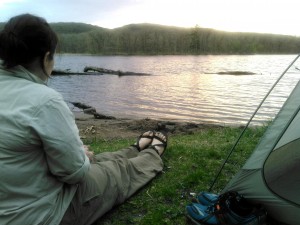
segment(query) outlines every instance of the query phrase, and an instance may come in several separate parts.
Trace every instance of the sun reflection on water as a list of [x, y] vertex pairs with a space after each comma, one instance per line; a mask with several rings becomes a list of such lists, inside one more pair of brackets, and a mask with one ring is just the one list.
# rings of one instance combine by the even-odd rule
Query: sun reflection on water
[[[50, 86], [62, 93], [65, 99], [69, 101], [79, 101], [94, 106], [99, 112], [118, 117], [150, 118], [198, 122], [226, 124], [241, 124], [247, 121], [271, 86], [294, 57], [293, 55], [283, 56], [175, 56], [110, 57], [100, 56], [84, 56], [62, 55], [58, 61], [57, 68], [63, 69], [70, 68], [75, 71], [81, 71], [84, 66], [88, 65], [117, 70], [151, 73], [151, 76], [125, 76], [119, 77], [115, 75], [73, 76], [58, 76], [51, 79]], [[300, 77], [296, 70], [289, 73], [266, 103], [266, 105], [254, 119], [258, 122], [266, 121], [276, 113], [289, 93]], [[215, 74], [221, 71], [247, 71], [257, 73], [255, 75], [236, 76]]]

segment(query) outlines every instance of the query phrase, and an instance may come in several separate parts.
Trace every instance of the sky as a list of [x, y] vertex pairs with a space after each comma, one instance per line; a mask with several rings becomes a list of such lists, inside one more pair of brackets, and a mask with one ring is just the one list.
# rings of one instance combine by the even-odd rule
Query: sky
[[145, 23], [149, 23], [182, 27], [194, 27], [196, 26], [226, 31], [283, 34], [287, 35], [300, 36], [300, 0], [0, 0], [0, 22], [6, 22], [13, 16], [24, 13], [29, 13], [43, 17], [49, 22], [80, 22], [99, 26], [110, 29], [130, 24]]

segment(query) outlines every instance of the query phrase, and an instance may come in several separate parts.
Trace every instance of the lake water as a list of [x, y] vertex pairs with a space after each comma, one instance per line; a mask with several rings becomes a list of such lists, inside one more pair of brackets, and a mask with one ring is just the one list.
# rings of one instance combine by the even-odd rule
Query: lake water
[[[124, 76], [120, 77], [116, 75], [83, 75], [55, 76], [49, 80], [49, 86], [55, 89], [63, 95], [66, 101], [81, 102], [95, 107], [99, 113], [112, 116], [126, 118], [148, 118], [187, 121], [201, 123], [214, 123], [223, 125], [246, 124], [248, 120], [272, 85], [297, 55], [259, 55], [177, 56], [101, 56], [79, 55], [58, 55], [55, 59], [55, 69], [82, 72], [85, 66], [92, 66], [115, 70], [149, 73], [149, 76]], [[269, 120], [276, 114], [289, 94], [300, 78], [299, 71], [295, 68], [300, 66], [300, 62], [296, 62], [295, 66], [292, 67], [277, 86], [254, 119], [254, 124], [259, 124]], [[220, 75], [216, 73], [224, 71], [246, 71], [256, 73], [256, 75]]]

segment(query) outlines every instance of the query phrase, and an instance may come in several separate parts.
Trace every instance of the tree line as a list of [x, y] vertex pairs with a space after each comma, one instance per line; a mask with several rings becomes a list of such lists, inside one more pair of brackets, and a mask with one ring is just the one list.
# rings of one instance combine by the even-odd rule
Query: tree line
[[[196, 26], [192, 28], [183, 28], [150, 24], [133, 24], [113, 29], [108, 29], [82, 23], [50, 23], [51, 27], [57, 32], [60, 41], [57, 52], [62, 53], [81, 53], [92, 54], [115, 55], [156, 55], [199, 54], [294, 54], [300, 52], [300, 37], [283, 35], [235, 32], [225, 32]], [[2, 29], [4, 24], [0, 22], [0, 29]]]

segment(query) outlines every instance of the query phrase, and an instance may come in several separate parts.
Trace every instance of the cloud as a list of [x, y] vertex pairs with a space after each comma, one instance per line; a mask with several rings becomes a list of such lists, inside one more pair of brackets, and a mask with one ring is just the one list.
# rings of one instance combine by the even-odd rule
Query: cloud
[[0, 7], [1, 7], [5, 5], [15, 3], [21, 2], [24, 0], [0, 0]]
[[7, 20], [11, 17], [23, 13], [31, 13], [45, 18], [50, 22], [87, 22], [95, 21], [97, 18], [112, 12], [121, 8], [128, 4], [128, 1], [122, 0], [109, 0], [111, 1], [103, 0], [40, 0], [0, 0], [0, 20], [2, 21]]
[[277, 33], [295, 34], [300, 32], [297, 28], [300, 21], [298, 17], [298, 0], [0, 0], [0, 21], [6, 21], [11, 17], [23, 13], [31, 13], [43, 17], [49, 22], [79, 22], [88, 23], [108, 28], [114, 28], [133, 23], [153, 23], [167, 25], [189, 27], [193, 27], [197, 24], [201, 27], [206, 27], [230, 31], [254, 32]]

